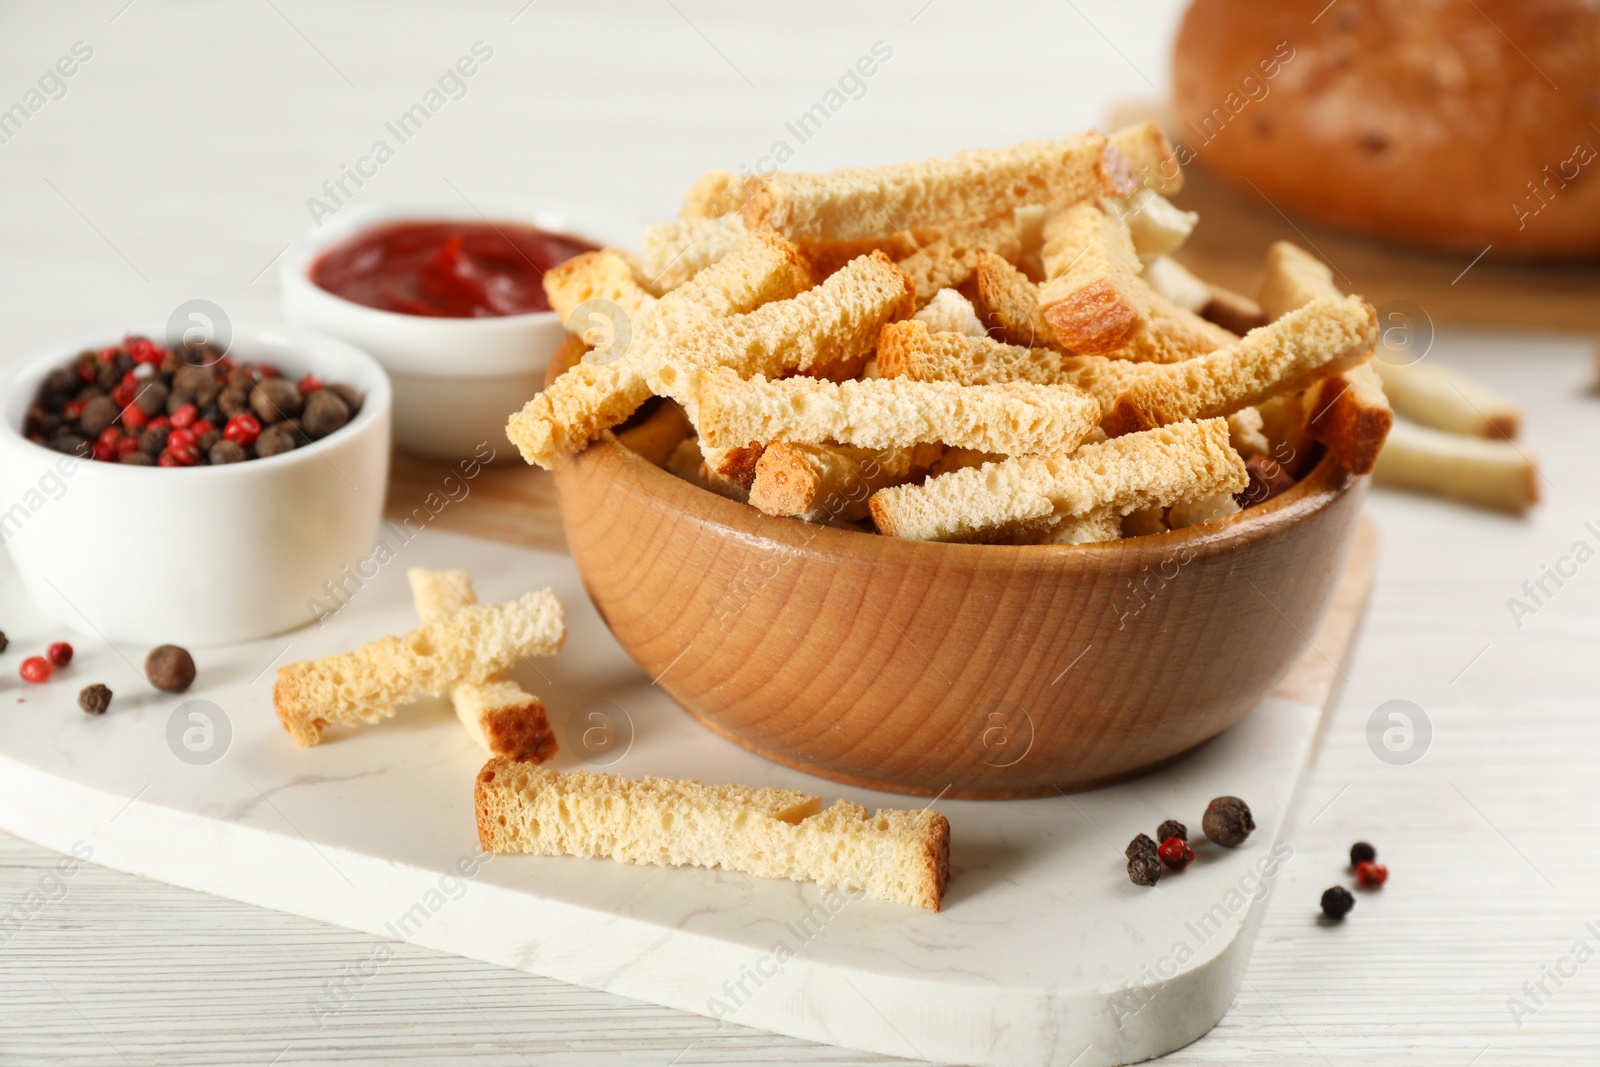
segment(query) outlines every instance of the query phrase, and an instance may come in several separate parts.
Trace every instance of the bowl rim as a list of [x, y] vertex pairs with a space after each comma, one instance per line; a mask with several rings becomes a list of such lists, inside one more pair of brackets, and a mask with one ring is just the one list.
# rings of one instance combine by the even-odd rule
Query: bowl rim
[[[18, 393], [32, 394], [50, 371], [66, 365], [85, 349], [105, 347], [106, 337], [115, 334], [118, 341], [128, 336], [161, 337], [163, 331], [153, 323], [120, 330], [103, 329], [75, 337], [74, 342], [47, 346], [0, 366], [0, 445], [39, 453], [43, 457], [80, 463], [106, 477], [147, 477], [161, 471], [161, 477], [241, 477], [281, 470], [293, 464], [324, 460], [319, 445], [342, 444], [388, 413], [392, 405], [392, 387], [388, 374], [379, 362], [355, 345], [303, 326], [246, 321], [232, 324], [232, 345], [245, 336], [255, 341], [281, 337], [287, 349], [317, 348], [343, 350], [339, 353], [364, 368], [374, 385], [364, 392], [361, 410], [344, 426], [321, 439], [279, 455], [230, 464], [171, 468], [102, 462], [56, 451], [25, 438], [20, 424], [14, 425], [8, 411]], [[30, 394], [21, 406], [24, 412], [33, 399]]]
[[[1228, 517], [1177, 530], [1105, 542], [1070, 545], [1009, 545], [900, 539], [863, 531], [843, 529], [788, 516], [773, 516], [680, 478], [625, 447], [608, 430], [582, 452], [559, 460], [556, 472], [593, 478], [595, 471], [575, 469], [598, 464], [640, 480], [650, 498], [673, 507], [725, 536], [732, 535], [752, 548], [817, 554], [842, 560], [904, 562], [908, 553], [921, 553], [927, 565], [946, 563], [969, 569], [990, 565], [1014, 572], [1020, 564], [1052, 568], [1102, 569], [1107, 563], [1123, 564], [1132, 558], [1159, 565], [1187, 551], [1192, 558], [1216, 555], [1292, 529], [1332, 505], [1361, 481], [1325, 449], [1315, 465], [1291, 489]], [[558, 494], [565, 479], [557, 477]]]
[[281, 255], [280, 282], [285, 291], [292, 285], [337, 308], [339, 312], [375, 326], [416, 328], [419, 323], [429, 328], [485, 332], [522, 329], [560, 323], [559, 313], [554, 309], [499, 316], [465, 317], [414, 315], [363, 305], [319, 286], [310, 277], [311, 266], [327, 250], [362, 233], [384, 226], [412, 222], [466, 221], [509, 222], [529, 226], [552, 235], [570, 237], [602, 248], [615, 246], [606, 236], [620, 236], [620, 225], [561, 208], [539, 208], [493, 203], [485, 213], [470, 205], [423, 200], [354, 205], [340, 210], [332, 220], [303, 232]]

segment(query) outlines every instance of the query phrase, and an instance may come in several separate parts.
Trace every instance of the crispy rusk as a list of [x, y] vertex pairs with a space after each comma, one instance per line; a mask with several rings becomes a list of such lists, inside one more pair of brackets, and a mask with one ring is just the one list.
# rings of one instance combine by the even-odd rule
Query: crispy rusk
[[1334, 299], [1325, 297], [1285, 316], [1228, 347], [1182, 363], [1163, 365], [1158, 372], [1141, 377], [1117, 402], [1101, 424], [1112, 437], [1184, 420], [1222, 416], [1281, 394], [1301, 390], [1317, 380], [1339, 374], [1367, 358], [1376, 340], [1376, 318], [1372, 307], [1356, 297]]
[[1137, 254], [1147, 263], [1155, 259], [1168, 256], [1182, 247], [1200, 219], [1197, 213], [1180, 209], [1151, 188], [1143, 187], [1127, 198], [1106, 198], [1101, 202], [1105, 210], [1119, 220], [1129, 233]]
[[[670, 396], [683, 405], [692, 422], [699, 424], [699, 376], [708, 367], [724, 367], [743, 375], [774, 376], [797, 371], [802, 373], [870, 355], [883, 325], [912, 313], [913, 297], [910, 280], [881, 253], [872, 253], [849, 263], [820, 284], [792, 298], [768, 303], [748, 313], [728, 319], [705, 318], [678, 326], [667, 341], [639, 352], [638, 363], [651, 389], [659, 395]], [[748, 438], [738, 441], [702, 440], [702, 446], [730, 447], [768, 438]], [[709, 270], [683, 288], [692, 289]]]
[[703, 173], [686, 193], [680, 211], [680, 218], [713, 218], [742, 212], [745, 198], [745, 179], [726, 170], [712, 169]]
[[1123, 348], [1134, 332], [1150, 316], [1149, 289], [1140, 280], [1141, 265], [1126, 227], [1104, 211], [1098, 201], [1087, 201], [1066, 207], [1044, 223], [1042, 259], [1048, 279], [1038, 288], [1038, 303], [1060, 342], [1070, 351], [1083, 354], [1104, 354]]
[[543, 288], [551, 307], [560, 317], [563, 324], [568, 324], [572, 313], [579, 305], [589, 300], [602, 299], [618, 305], [633, 320], [655, 305], [655, 297], [639, 283], [632, 257], [616, 248], [583, 253], [548, 269], [543, 276]]
[[1168, 509], [1166, 521], [1169, 529], [1176, 530], [1224, 518], [1238, 513], [1242, 509], [1231, 492], [1221, 492], [1179, 501]]
[[1080, 516], [1100, 508], [1111, 508], [1121, 515], [1143, 508], [1162, 507], [1197, 496], [1242, 490], [1248, 482], [1244, 463], [1228, 444], [1228, 424], [1221, 418], [1197, 423], [1180, 423], [1082, 448], [1073, 454], [1017, 457], [928, 479], [922, 484], [891, 487], [875, 493], [868, 503], [875, 524], [881, 534], [908, 539], [952, 541], [990, 540], [1017, 535], [1052, 519]]
[[897, 260], [897, 266], [911, 278], [915, 287], [917, 307], [926, 304], [939, 290], [959, 288], [972, 276], [979, 252], [997, 255], [1010, 262], [1015, 262], [1021, 251], [1021, 241], [1016, 221], [1012, 215], [944, 228], [939, 237], [913, 253]]
[[701, 373], [700, 420], [701, 443], [721, 447], [753, 442], [842, 443], [873, 449], [935, 442], [1013, 455], [1071, 451], [1099, 421], [1099, 405], [1091, 396], [1070, 386], [1046, 386], [1023, 383], [977, 386], [887, 378], [836, 383], [800, 377], [771, 381], [759, 376], [747, 380], [724, 368], [710, 368]]
[[1035, 347], [1047, 347], [1065, 351], [1039, 307], [1037, 286], [1016, 267], [995, 254], [980, 252], [975, 257], [975, 275], [977, 286], [976, 312], [984, 326], [1011, 344]]
[[1515, 439], [1519, 433], [1522, 414], [1520, 407], [1456, 370], [1442, 365], [1421, 363], [1396, 365], [1375, 359], [1371, 365], [1391, 403], [1402, 416], [1418, 424], [1449, 432], [1489, 438]]
[[[631, 337], [625, 350], [607, 364], [580, 362], [565, 372], [509, 419], [506, 433], [527, 461], [550, 470], [561, 457], [584, 449], [601, 431], [624, 423], [653, 392], [643, 373], [649, 363], [644, 354], [656, 349], [664, 337], [704, 328], [704, 320], [738, 315], [801, 292], [809, 282], [793, 246], [769, 233], [750, 234], [727, 255], [658, 301], [631, 281], [631, 269], [621, 257], [593, 261], [564, 275], [556, 275], [567, 263], [546, 273], [547, 291], [554, 274], [558, 289], [550, 294], [554, 307], [558, 291], [564, 300], [613, 299], [626, 313]], [[621, 270], [630, 270], [627, 283], [622, 282]], [[614, 299], [620, 293], [636, 303]]]
[[658, 467], [665, 467], [668, 459], [681, 441], [695, 431], [680, 406], [672, 400], [663, 398], [650, 413], [635, 423], [617, 431], [615, 435], [618, 442]]
[[1288, 393], [1271, 399], [1255, 406], [1262, 420], [1261, 433], [1270, 446], [1263, 454], [1270, 458], [1294, 479], [1300, 478], [1310, 469], [1314, 454], [1314, 443], [1306, 425], [1306, 397], [1304, 393]]
[[748, 180], [744, 217], [747, 227], [769, 226], [795, 242], [811, 243], [873, 239], [888, 234], [926, 230], [977, 217], [991, 217], [1033, 204], [1068, 204], [1091, 198], [1131, 195], [1143, 182], [1160, 182], [1179, 172], [1171, 163], [1171, 146], [1154, 125], [1119, 132], [1112, 139], [1096, 131], [1060, 140], [1027, 142], [1001, 149], [962, 152], [950, 158], [810, 174], [773, 173]]
[[1011, 544], [1037, 544], [1068, 545], [1111, 542], [1122, 538], [1122, 518], [1113, 507], [1106, 506], [1081, 515], [1051, 520], [1010, 539]]
[[[1325, 444], [1336, 459], [1355, 474], [1370, 474], [1395, 418], [1382, 381], [1369, 362], [1317, 383], [1304, 397], [1308, 434]], [[1270, 247], [1260, 296], [1263, 312], [1275, 320], [1318, 299], [1341, 297], [1330, 266], [1289, 242], [1279, 241]]]
[[1271, 444], [1264, 431], [1264, 419], [1260, 409], [1255, 407], [1246, 407], [1227, 415], [1230, 431], [1230, 442], [1233, 448], [1243, 456], [1271, 454]]
[[1305, 397], [1308, 432], [1316, 439], [1325, 443], [1330, 453], [1347, 469], [1356, 474], [1371, 473], [1394, 422], [1394, 413], [1386, 397], [1383, 386], [1370, 360], [1339, 375], [1322, 380], [1308, 390]]
[[1110, 411], [1118, 398], [1144, 376], [1159, 372], [1159, 365], [1093, 356], [1066, 356], [1047, 348], [1032, 348], [946, 332], [930, 331], [923, 323], [913, 320], [886, 326], [879, 341], [879, 368], [884, 377], [902, 377], [920, 381], [946, 381], [964, 385], [989, 385], [1010, 382], [1028, 382], [1044, 385], [1072, 385], [1090, 394], [1101, 406], [1103, 413]]
[[841, 890], [849, 900], [863, 895], [937, 911], [949, 876], [949, 825], [945, 816], [928, 808], [872, 811], [842, 799], [823, 811], [820, 798], [795, 791], [651, 778], [632, 779], [594, 771], [559, 772], [491, 759], [478, 774], [474, 801], [479, 843], [484, 850], [540, 855], [608, 858], [622, 863], [719, 868], [761, 877], [815, 882]]
[[1260, 309], [1270, 322], [1320, 297], [1343, 295], [1334, 280], [1332, 269], [1321, 260], [1290, 242], [1278, 240], [1268, 249], [1266, 268], [1258, 296]]
[[641, 272], [647, 289], [658, 296], [677, 288], [730, 252], [747, 233], [740, 215], [735, 213], [711, 218], [693, 217], [646, 227], [642, 240]]
[[[1010, 343], [1035, 347], [1048, 347], [1070, 354], [1039, 307], [1039, 288], [1020, 271], [998, 257], [979, 254], [975, 271], [977, 286], [976, 312], [986, 327]], [[1123, 346], [1108, 353], [1108, 358], [1136, 362], [1161, 363], [1177, 362], [1217, 350], [1239, 340], [1236, 335], [1197, 316], [1158, 293], [1149, 290], [1146, 298], [1151, 312], [1141, 328], [1134, 331]]]
[[957, 333], [975, 337], [988, 337], [987, 333], [970, 300], [955, 289], [941, 289], [922, 307], [913, 315], [913, 319], [927, 324], [930, 330]]
[[942, 450], [937, 444], [877, 450], [841, 445], [778, 443], [766, 448], [757, 464], [748, 502], [768, 514], [800, 517], [813, 521], [840, 520], [853, 521], [867, 517], [867, 498], [878, 489], [905, 481], [937, 460]]
[[[470, 736], [491, 756], [519, 761], [544, 762], [556, 753], [557, 741], [540, 698], [523, 690], [502, 672], [479, 683], [464, 682], [450, 687], [449, 696], [457, 716]], [[442, 621], [463, 608], [478, 603], [469, 574], [463, 570], [433, 571], [419, 567], [406, 571], [418, 617], [424, 625]]]
[[[1165, 197], [1180, 192], [1184, 184], [1182, 170], [1173, 152], [1172, 146], [1160, 124], [1154, 121], [1133, 122], [1110, 134], [1110, 141], [1132, 164], [1136, 174], [1136, 185], [1146, 188]], [[1067, 203], [1062, 199], [1055, 199], [1053, 203]]]
[[297, 661], [279, 668], [273, 692], [276, 714], [285, 729], [301, 747], [317, 744], [326, 725], [375, 723], [393, 715], [397, 704], [419, 693], [439, 695], [460, 682], [485, 683], [517, 661], [534, 655], [554, 655], [565, 639], [563, 608], [548, 588], [507, 603], [487, 607], [469, 606], [400, 637], [384, 637], [314, 661]]
[[1147, 285], [1154, 291], [1178, 306], [1192, 313], [1200, 314], [1212, 300], [1212, 292], [1207, 283], [1193, 274], [1171, 257], [1162, 255], [1145, 263], [1142, 276]]
[[1239, 336], [1267, 324], [1270, 320], [1256, 301], [1214, 283], [1205, 282], [1211, 299], [1198, 311], [1202, 318]]
[[758, 442], [747, 445], [717, 448], [708, 446], [702, 439], [700, 445], [708, 477], [718, 478], [747, 490], [753, 482], [758, 463], [764, 452], [764, 446]]
[[1395, 423], [1373, 470], [1374, 484], [1430, 494], [1479, 507], [1520, 514], [1539, 501], [1539, 474], [1528, 456], [1511, 442], [1454, 434], [1400, 420]]

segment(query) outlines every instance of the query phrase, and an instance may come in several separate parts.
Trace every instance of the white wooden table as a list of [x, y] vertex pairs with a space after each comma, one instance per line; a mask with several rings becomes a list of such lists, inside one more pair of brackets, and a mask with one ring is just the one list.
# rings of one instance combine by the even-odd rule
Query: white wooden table
[[[592, 7], [513, 0], [432, 7], [247, 0], [223, 7], [149, 0], [101, 0], [89, 5], [0, 6], [0, 108], [10, 107], [79, 40], [94, 52], [0, 147], [1, 359], [92, 329], [161, 317], [188, 298], [214, 299], [236, 319], [276, 316], [275, 256], [312, 221], [307, 206], [479, 40], [493, 55], [354, 195], [355, 201], [460, 199], [588, 206], [642, 221], [670, 216], [681, 191], [704, 166], [755, 167], [783, 139], [801, 169], [906, 158], [1063, 133], [1101, 123], [1112, 102], [1162, 93], [1177, 3], [980, 6], [951, 0], [811, 4], [795, 15], [683, 0]], [[1587, 832], [1600, 805], [1593, 753], [1600, 744], [1600, 562], [1586, 562], [1519, 630], [1505, 603], [1581, 540], [1600, 550], [1600, 422], [1590, 360], [1595, 339], [1442, 330], [1430, 358], [1463, 367], [1525, 403], [1548, 502], [1524, 522], [1376, 492], [1371, 506], [1387, 537], [1371, 615], [1243, 989], [1220, 1027], [1170, 1060], [1185, 1064], [1571, 1064], [1600, 1054], [1600, 850]], [[324, 1030], [307, 1003], [372, 951], [368, 937], [80, 865], [61, 894], [0, 945], [0, 1063], [257, 1064], [463, 1061], [478, 1064], [860, 1063], [874, 1058], [749, 1031], [407, 946]], [[1344, 852], [1357, 837], [1377, 842], [1393, 878], [1337, 929], [1313, 921], [1321, 889], [1346, 880]], [[1414, 701], [1433, 724], [1426, 756], [1403, 767], [1380, 761], [1367, 743], [1368, 717], [1392, 699]], [[881, 40], [893, 54], [804, 144], [787, 128]], [[42, 886], [56, 855], [0, 836], [0, 914]]]

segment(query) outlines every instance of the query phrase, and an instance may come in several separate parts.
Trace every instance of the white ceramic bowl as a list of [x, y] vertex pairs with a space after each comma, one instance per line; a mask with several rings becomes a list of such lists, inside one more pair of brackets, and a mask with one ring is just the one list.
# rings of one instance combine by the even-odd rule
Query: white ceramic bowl
[[[282, 308], [287, 319], [348, 341], [373, 355], [389, 371], [395, 393], [395, 441], [411, 453], [454, 461], [474, 454], [486, 440], [502, 456], [516, 456], [506, 445], [505, 426], [509, 417], [543, 387], [544, 370], [566, 331], [555, 311], [482, 318], [440, 318], [396, 313], [357, 304], [318, 287], [308, 277], [315, 260], [327, 249], [375, 226], [406, 221], [455, 220], [480, 223], [486, 216], [461, 202], [453, 205], [414, 204], [348, 208], [309, 233], [283, 256], [280, 267]], [[487, 218], [527, 224], [550, 233], [568, 235], [598, 246], [619, 245], [628, 240], [618, 224], [559, 212], [489, 211]]]
[[[317, 602], [334, 605], [324, 583], [340, 584], [373, 549], [386, 492], [392, 399], [388, 378], [376, 361], [344, 342], [295, 328], [234, 326], [229, 354], [237, 359], [274, 363], [291, 379], [310, 370], [329, 382], [347, 382], [363, 394], [362, 408], [347, 426], [320, 440], [278, 456], [213, 467], [159, 468], [79, 460], [28, 441], [22, 434], [25, 412], [47, 372], [70, 362], [80, 351], [118, 341], [122, 334], [108, 330], [21, 361], [0, 372], [0, 534], [30, 596], [54, 620], [77, 631], [121, 643], [207, 645], [254, 639], [314, 622]], [[164, 326], [132, 331], [160, 340]]]

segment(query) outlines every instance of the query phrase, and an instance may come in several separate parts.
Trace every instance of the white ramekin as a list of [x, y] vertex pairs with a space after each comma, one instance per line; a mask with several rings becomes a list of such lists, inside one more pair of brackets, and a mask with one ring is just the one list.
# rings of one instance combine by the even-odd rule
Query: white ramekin
[[[24, 414], [48, 371], [68, 364], [80, 351], [120, 341], [122, 333], [107, 330], [15, 363], [0, 373], [0, 534], [30, 596], [51, 618], [75, 631], [119, 643], [209, 645], [249, 640], [307, 624], [349, 566], [369, 554], [377, 534], [387, 485], [392, 397], [383, 367], [349, 344], [296, 328], [234, 325], [229, 353], [234, 359], [274, 363], [291, 379], [311, 371], [327, 382], [347, 382], [363, 394], [363, 406], [349, 424], [325, 438], [277, 456], [212, 467], [162, 468], [77, 460], [23, 438]], [[160, 340], [165, 326], [127, 331]]]
[[397, 222], [451, 220], [480, 223], [486, 218], [526, 224], [551, 233], [568, 235], [601, 247], [625, 243], [624, 228], [614, 222], [557, 212], [493, 211], [485, 215], [463, 203], [349, 207], [308, 234], [285, 254], [279, 267], [283, 313], [289, 320], [351, 342], [374, 356], [388, 370], [395, 392], [395, 442], [408, 451], [437, 459], [458, 460], [473, 455], [484, 441], [494, 446], [503, 457], [517, 454], [506, 445], [505, 426], [508, 418], [542, 388], [545, 369], [566, 331], [555, 311], [485, 318], [439, 318], [395, 313], [354, 303], [316, 286], [308, 277], [315, 259], [332, 246], [375, 226]]

